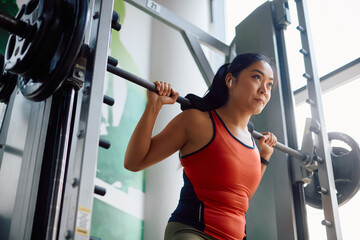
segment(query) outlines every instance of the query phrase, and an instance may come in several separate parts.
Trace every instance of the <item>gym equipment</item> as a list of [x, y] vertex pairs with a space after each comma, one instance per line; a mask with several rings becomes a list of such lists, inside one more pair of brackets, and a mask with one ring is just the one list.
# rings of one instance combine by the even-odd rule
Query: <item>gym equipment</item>
[[15, 18], [4, 14], [0, 14], [0, 27], [4, 28], [11, 33], [8, 42], [5, 54], [5, 70], [12, 73], [19, 75], [18, 82], [21, 91], [26, 98], [36, 101], [42, 101], [54, 93], [63, 83], [66, 79], [74, 65], [80, 51], [84, 37], [85, 27], [88, 14], [88, 1], [74, 0], [65, 1], [57, 0], [52, 1], [40, 0], [31, 0], [27, 4], [22, 6]]
[[[6, 74], [17, 73], [16, 79], [9, 81], [14, 84], [18, 81], [19, 89], [25, 97], [31, 100], [40, 101], [48, 97], [61, 86], [68, 84], [67, 79], [78, 59], [83, 46], [82, 41], [87, 15], [87, 1], [73, 0], [62, 1], [58, 0], [32, 0], [21, 8], [16, 19], [0, 13], [0, 27], [12, 33], [9, 39], [6, 55]], [[107, 57], [108, 37], [109, 27], [120, 29], [117, 16], [113, 12], [113, 18], [110, 22], [113, 1], [108, 1], [97, 1], [102, 7], [94, 11], [92, 16], [93, 24], [98, 27], [101, 40], [89, 48], [98, 54], [80, 55], [88, 60], [87, 77], [93, 76], [98, 81], [85, 81], [84, 88], [80, 93], [81, 107], [77, 111], [75, 118], [73, 142], [68, 145], [78, 150], [70, 156], [69, 167], [66, 178], [72, 181], [71, 186], [65, 186], [64, 199], [72, 199], [61, 205], [61, 214], [69, 214], [62, 216], [66, 223], [62, 223], [59, 231], [63, 238], [73, 238], [74, 233], [65, 230], [74, 229], [76, 215], [90, 216], [80, 210], [76, 213], [67, 210], [75, 209], [79, 206], [91, 209], [91, 200], [93, 192], [103, 194], [97, 186], [89, 188], [92, 183], [96, 155], [92, 152], [97, 144], [105, 148], [110, 147], [110, 143], [103, 139], [98, 139], [98, 128], [90, 129], [86, 126], [93, 126], [99, 123], [100, 100], [109, 105], [114, 101], [102, 95], [103, 63]], [[333, 182], [332, 168], [328, 171], [329, 156], [329, 151], [322, 152], [321, 158], [313, 159], [312, 154], [308, 155], [278, 143], [276, 148], [302, 161], [313, 174], [312, 182], [305, 187], [312, 187], [317, 191], [310, 192], [306, 198], [308, 203], [318, 195], [325, 213], [324, 225], [335, 228], [338, 224], [336, 215], [333, 220], [328, 213], [337, 212], [336, 202], [333, 198], [329, 200], [326, 196], [331, 196], [335, 188], [326, 183]], [[204, 33], [172, 15], [163, 7], [160, 13], [153, 8], [147, 11], [158, 18], [172, 18], [166, 23], [174, 28], [181, 25], [178, 29], [182, 34], [194, 57], [201, 59], [196, 61], [202, 74], [209, 79], [211, 75], [209, 65], [203, 62], [204, 58], [197, 37], [210, 45], [220, 45], [217, 49], [228, 57], [232, 52], [232, 47], [210, 38]], [[358, 172], [358, 162], [359, 156], [341, 148], [333, 148], [333, 157], [332, 161], [338, 194], [337, 199], [342, 205], [351, 198], [358, 190], [358, 176], [353, 172]], [[321, 112], [321, 102], [317, 96], [320, 92], [318, 86], [308, 85], [310, 99], [308, 103], [314, 108]], [[327, 149], [319, 129], [316, 134], [321, 146], [316, 146], [317, 151]], [[305, 44], [301, 52], [306, 58], [311, 60], [312, 49]], [[307, 73], [303, 75], [310, 83], [318, 77], [307, 67]], [[306, 37], [308, 24], [300, 20], [302, 37]], [[145, 1], [135, 0], [126, 0], [129, 2], [146, 7]], [[323, 117], [313, 113], [313, 118], [323, 125]], [[254, 130], [253, 134], [256, 139], [261, 138], [261, 134]], [[119, 70], [108, 65], [108, 71]], [[61, 197], [61, 191], [55, 190], [56, 196]], [[77, 91], [82, 85], [80, 80], [79, 85], [74, 85]], [[54, 201], [54, 206], [60, 206], [60, 201]], [[154, 88], [154, 84], [149, 83], [148, 89]], [[3, 87], [7, 94], [13, 91]], [[54, 213], [52, 219], [57, 219], [58, 213]], [[187, 99], [183, 99], [185, 104], [191, 104]], [[116, 67], [116, 61], [108, 64]], [[21, 177], [28, 180], [31, 175]], [[317, 176], [322, 177], [322, 182], [318, 181]], [[17, 211], [24, 205], [18, 204]], [[295, 1], [300, 4], [305, 1]], [[31, 181], [21, 181], [27, 184]], [[85, 72], [78, 72], [79, 76]], [[60, 142], [59, 146], [66, 146]], [[31, 208], [28, 203], [25, 207]], [[89, 9], [93, 6], [90, 2]], [[40, 204], [40, 209], [45, 205]], [[50, 227], [55, 226], [50, 223]], [[353, 168], [348, 167], [352, 164]]]
[[[343, 205], [351, 199], [358, 191], [360, 187], [360, 151], [359, 144], [352, 138], [344, 133], [334, 132], [328, 133], [330, 143], [332, 143], [331, 157], [337, 194], [336, 193], [339, 206]], [[327, 194], [327, 190], [322, 188], [319, 183], [318, 172], [316, 169], [311, 178], [311, 182], [305, 186], [305, 197], [307, 204], [315, 208], [320, 209], [322, 208], [322, 194]], [[340, 145], [339, 141], [347, 146], [350, 150]]]

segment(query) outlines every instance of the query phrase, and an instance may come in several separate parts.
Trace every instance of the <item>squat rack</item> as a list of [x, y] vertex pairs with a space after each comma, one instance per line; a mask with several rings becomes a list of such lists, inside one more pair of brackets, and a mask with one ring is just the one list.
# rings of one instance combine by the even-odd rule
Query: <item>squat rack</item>
[[[65, 169], [64, 162], [59, 162], [57, 170], [61, 178], [55, 178], [59, 185], [55, 187], [52, 209], [47, 224], [47, 238], [54, 238], [58, 232], [61, 239], [87, 239], [89, 235], [97, 152], [97, 145], [106, 145], [99, 137], [98, 129], [90, 127], [99, 125], [101, 120], [99, 114], [104, 97], [102, 92], [104, 85], [99, 79], [104, 79], [107, 70], [118, 75], [118, 68], [108, 63], [108, 44], [110, 36], [112, 18], [113, 6], [113, 1], [103, 0], [91, 0], [89, 6], [90, 15], [93, 19], [87, 24], [84, 43], [88, 46], [82, 49], [80, 58], [86, 59], [85, 63], [77, 62], [72, 78], [79, 81], [85, 81], [81, 91], [75, 92], [71, 88], [66, 97], [68, 99], [65, 116], [67, 120], [64, 127], [65, 142], [59, 142], [60, 150], [64, 153], [69, 149], [68, 156], [63, 155], [67, 162], [67, 176], [62, 176]], [[303, 47], [300, 51], [304, 56], [306, 72], [304, 76], [308, 81], [309, 101], [313, 118], [308, 130], [314, 134], [319, 145], [317, 147], [317, 160], [311, 163], [319, 170], [320, 184], [323, 190], [322, 198], [325, 217], [323, 223], [326, 227], [328, 239], [342, 239], [337, 206], [336, 192], [330, 154], [330, 148], [325, 125], [321, 99], [320, 83], [317, 75], [307, 12], [306, 0], [296, 0], [300, 26], [297, 28], [300, 32]], [[234, 42], [228, 46], [200, 29], [180, 18], [162, 6], [151, 0], [125, 0], [131, 4], [175, 29], [180, 31], [206, 82], [209, 85], [214, 74], [200, 46], [201, 42], [221, 53], [229, 60], [235, 55]], [[285, 42], [283, 32], [286, 27], [290, 22], [287, 1], [283, 0], [274, 1], [276, 20], [275, 24], [278, 29], [279, 41]], [[296, 158], [303, 160], [313, 159], [313, 152], [303, 152], [297, 151], [282, 144], [278, 144], [278, 148]], [[301, 214], [301, 218], [298, 222], [298, 236], [303, 239], [307, 239], [306, 218], [305, 214]], [[282, 65], [287, 67], [286, 52], [283, 48], [280, 58]], [[288, 73], [281, 72], [281, 79], [288, 79]], [[48, 107], [42, 106], [46, 115], [49, 111]], [[299, 228], [302, 229], [304, 237], [300, 237]], [[255, 131], [255, 138], [262, 137]], [[57, 194], [63, 190], [57, 187], [63, 188], [64, 194]], [[61, 205], [61, 218], [58, 209]], [[72, 123], [73, 129], [69, 131]], [[23, 223], [22, 228], [27, 228]], [[52, 102], [51, 98], [47, 103]], [[71, 123], [71, 119], [76, 119]], [[299, 200], [300, 204], [305, 204]]]

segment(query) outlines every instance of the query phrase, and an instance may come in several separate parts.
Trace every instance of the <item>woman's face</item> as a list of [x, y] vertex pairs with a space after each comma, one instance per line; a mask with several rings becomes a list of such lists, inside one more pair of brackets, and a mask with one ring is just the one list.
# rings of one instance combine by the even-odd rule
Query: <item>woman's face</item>
[[[274, 80], [273, 72], [271, 66], [267, 63], [263, 61], [259, 61], [254, 63], [247, 68], [243, 69], [238, 76], [236, 80], [231, 76], [226, 78], [227, 84], [229, 88], [229, 100], [234, 102], [241, 110], [248, 112], [252, 115], [261, 113], [261, 112], [268, 102], [271, 96], [271, 92]], [[229, 84], [232, 77], [232, 85]]]

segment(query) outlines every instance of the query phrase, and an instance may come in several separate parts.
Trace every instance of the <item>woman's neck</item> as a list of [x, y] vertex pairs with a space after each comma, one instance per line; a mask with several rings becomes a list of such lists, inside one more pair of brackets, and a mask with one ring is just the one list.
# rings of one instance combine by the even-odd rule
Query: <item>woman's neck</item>
[[228, 124], [230, 124], [236, 127], [247, 131], [247, 125], [250, 119], [251, 115], [247, 113], [244, 111], [239, 110], [241, 109], [237, 109], [229, 104], [225, 104], [225, 105], [221, 107], [216, 110], [221, 116], [222, 119]]

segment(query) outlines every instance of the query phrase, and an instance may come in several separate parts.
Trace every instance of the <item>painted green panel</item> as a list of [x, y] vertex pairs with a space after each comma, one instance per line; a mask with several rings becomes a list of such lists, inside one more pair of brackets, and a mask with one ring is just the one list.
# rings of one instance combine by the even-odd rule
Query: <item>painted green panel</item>
[[[95, 199], [93, 206], [93, 216], [97, 216], [92, 218], [91, 236], [99, 238], [103, 240], [107, 239], [128, 240], [135, 240], [142, 239], [143, 221], [138, 219], [115, 208], [114, 208], [99, 200]], [[141, 227], [141, 231], [139, 231], [139, 226]]]
[[[145, 89], [124, 81], [109, 73], [105, 86], [105, 94], [115, 99], [115, 104], [111, 107], [104, 105], [102, 117], [101, 137], [110, 141], [111, 145], [110, 150], [99, 149], [97, 168], [97, 181], [107, 189], [107, 196], [94, 198], [91, 232], [91, 236], [110, 240], [115, 239], [138, 240], [143, 239], [143, 210], [138, 210], [144, 208], [144, 190], [145, 182], [144, 172], [133, 173], [124, 169], [123, 164], [124, 157], [127, 145], [134, 129], [143, 112], [146, 102], [146, 93]], [[113, 30], [111, 37], [110, 55], [118, 60], [120, 67], [140, 76], [140, 74], [135, 62], [120, 40], [121, 31], [119, 32]], [[125, 5], [123, 0], [115, 0], [114, 6], [114, 10], [118, 12], [121, 17], [121, 25], [125, 17]]]

